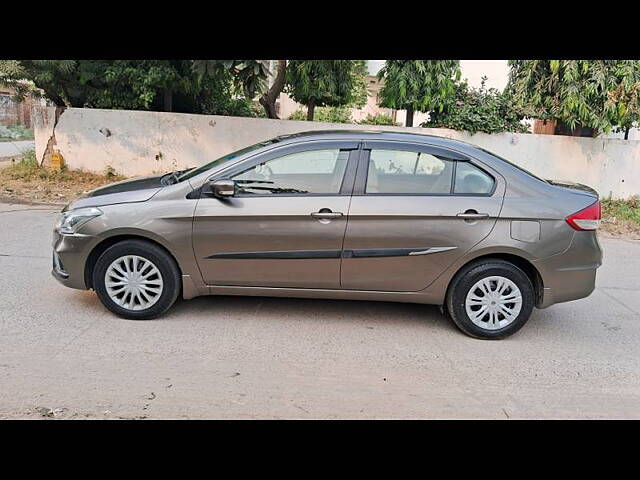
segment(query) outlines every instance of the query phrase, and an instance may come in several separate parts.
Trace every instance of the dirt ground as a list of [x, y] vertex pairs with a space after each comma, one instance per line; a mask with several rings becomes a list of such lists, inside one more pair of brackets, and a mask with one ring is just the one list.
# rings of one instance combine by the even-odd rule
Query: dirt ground
[[0, 167], [0, 201], [7, 203], [20, 203], [58, 205], [65, 205], [74, 199], [98, 187], [124, 179], [125, 177], [114, 175], [110, 176], [93, 174], [88, 172], [74, 171], [52, 172], [42, 169], [42, 171], [16, 171], [11, 162], [3, 162], [4, 168]]
[[618, 219], [614, 217], [607, 217], [603, 216], [603, 218], [600, 229], [605, 235], [614, 238], [618, 238], [636, 240], [640, 240], [640, 224], [627, 220]]

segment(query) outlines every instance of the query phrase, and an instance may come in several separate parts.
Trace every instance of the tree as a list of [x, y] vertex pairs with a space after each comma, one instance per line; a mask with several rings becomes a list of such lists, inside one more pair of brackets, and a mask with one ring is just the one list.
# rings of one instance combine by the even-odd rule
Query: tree
[[378, 78], [385, 82], [380, 91], [380, 105], [387, 108], [407, 110], [406, 126], [413, 126], [414, 111], [428, 112], [433, 111], [442, 111], [445, 105], [455, 94], [455, 85], [460, 77], [459, 61], [455, 60], [387, 60], [384, 66], [378, 73]]
[[25, 72], [23, 67], [18, 60], [0, 60], [0, 86], [11, 88], [15, 93], [18, 98], [24, 98], [26, 95], [31, 94], [37, 95], [39, 93], [31, 81], [25, 80]]
[[116, 60], [105, 62], [80, 62], [80, 73], [89, 79], [88, 85], [96, 89], [87, 100], [85, 106], [97, 108], [144, 109], [160, 110], [169, 112], [173, 111], [189, 113], [199, 111], [199, 106], [196, 100], [200, 88], [191, 69], [191, 62], [187, 60]]
[[79, 107], [136, 109], [157, 109], [172, 110], [173, 94], [189, 95], [195, 92], [195, 78], [190, 69], [190, 61], [186, 60], [50, 60], [20, 60], [23, 78], [32, 81], [50, 99], [58, 106]]
[[469, 87], [466, 81], [456, 85], [456, 95], [446, 102], [442, 112], [431, 111], [429, 120], [420, 125], [424, 127], [445, 128], [467, 131], [473, 133], [480, 131], [485, 133], [514, 132], [524, 133], [529, 131], [529, 126], [521, 122], [524, 118], [524, 113], [514, 105], [509, 95], [501, 92], [494, 88], [486, 88], [487, 77], [482, 77], [480, 88]]
[[269, 89], [260, 97], [259, 101], [265, 110], [268, 118], [275, 119], [279, 118], [276, 112], [275, 104], [286, 83], [286, 74], [287, 60], [278, 60], [277, 72], [273, 83]]
[[358, 108], [362, 108], [367, 102], [369, 94], [368, 86], [366, 78], [368, 74], [367, 62], [364, 60], [354, 60], [352, 72], [353, 82], [352, 99], [348, 106]]
[[251, 96], [261, 89], [268, 74], [260, 60], [232, 61], [203, 61], [205, 70], [209, 65], [205, 62], [214, 62], [207, 76], [198, 71], [196, 61], [184, 60], [21, 60], [0, 65], [0, 78], [6, 78], [5, 83], [21, 78], [30, 81], [58, 106], [144, 110], [158, 110], [194, 113], [255, 116], [251, 108]]
[[354, 100], [354, 84], [356, 64], [350, 60], [289, 60], [287, 68], [287, 78], [285, 90], [295, 101], [307, 106], [307, 120], [313, 121], [315, 106], [339, 106], [346, 105]]
[[87, 88], [83, 88], [78, 70], [78, 61], [72, 60], [19, 60], [22, 73], [24, 79], [32, 82], [39, 88], [44, 91], [44, 93], [55, 105], [60, 107], [69, 106], [84, 106]]
[[541, 119], [555, 119], [565, 124], [572, 130], [582, 127], [592, 128], [594, 136], [602, 132], [609, 132], [615, 127], [626, 129], [640, 119], [640, 106], [638, 94], [640, 90], [640, 61], [626, 60], [513, 60], [508, 62], [510, 67], [509, 83], [506, 89], [528, 116]]
[[245, 97], [252, 99], [256, 94], [261, 93], [265, 90], [267, 78], [270, 74], [268, 67], [268, 61], [264, 60], [193, 60], [193, 70], [199, 74], [201, 79], [204, 75], [215, 76], [220, 75], [227, 71], [232, 72], [236, 86], [243, 91]]

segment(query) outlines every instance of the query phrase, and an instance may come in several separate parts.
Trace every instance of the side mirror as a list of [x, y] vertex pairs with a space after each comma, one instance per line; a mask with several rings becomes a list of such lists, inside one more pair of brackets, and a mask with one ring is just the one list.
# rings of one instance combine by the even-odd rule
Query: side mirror
[[218, 197], [230, 197], [235, 195], [236, 191], [236, 183], [232, 180], [217, 180], [210, 182], [210, 187], [213, 194]]

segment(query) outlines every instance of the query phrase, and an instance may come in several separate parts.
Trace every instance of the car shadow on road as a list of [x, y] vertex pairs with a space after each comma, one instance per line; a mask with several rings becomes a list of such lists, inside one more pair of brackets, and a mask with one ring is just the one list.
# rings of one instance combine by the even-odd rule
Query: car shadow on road
[[295, 298], [239, 296], [204, 296], [188, 300], [180, 300], [162, 317], [171, 320], [199, 317], [209, 318], [219, 315], [231, 317], [240, 321], [246, 319], [272, 321], [294, 321], [316, 323], [337, 321], [347, 323], [367, 324], [372, 323], [383, 324], [422, 325], [426, 326], [441, 325], [445, 328], [455, 328], [449, 318], [441, 313], [438, 306], [431, 305], [391, 302], [381, 302], [354, 300], [307, 299]]
[[[178, 299], [174, 306], [163, 315], [151, 322], [168, 322], [193, 321], [212, 322], [231, 319], [235, 322], [264, 321], [280, 326], [294, 322], [314, 324], [331, 323], [342, 326], [387, 327], [401, 327], [425, 329], [459, 333], [457, 328], [449, 316], [441, 313], [439, 306], [422, 304], [357, 300], [307, 299], [297, 298], [243, 296], [203, 296], [188, 300]], [[562, 319], [548, 309], [540, 310], [534, 309], [531, 319], [523, 329], [536, 337], [548, 335], [562, 335]], [[74, 299], [69, 301], [81, 303], [90, 315], [96, 314], [119, 319], [116, 315], [109, 312], [100, 303], [94, 292], [73, 292]]]

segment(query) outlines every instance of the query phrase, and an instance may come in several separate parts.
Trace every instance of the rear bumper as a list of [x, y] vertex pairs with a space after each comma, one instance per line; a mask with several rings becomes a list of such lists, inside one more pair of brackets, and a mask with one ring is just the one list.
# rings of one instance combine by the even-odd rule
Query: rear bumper
[[575, 232], [570, 245], [563, 253], [533, 262], [542, 276], [543, 290], [542, 297], [538, 304], [538, 308], [545, 308], [553, 304], [575, 300], [589, 296], [595, 288], [596, 270], [602, 263], [602, 251], [598, 241], [596, 232]]

